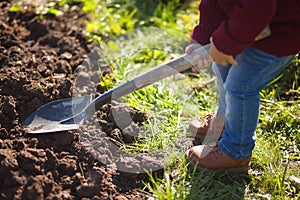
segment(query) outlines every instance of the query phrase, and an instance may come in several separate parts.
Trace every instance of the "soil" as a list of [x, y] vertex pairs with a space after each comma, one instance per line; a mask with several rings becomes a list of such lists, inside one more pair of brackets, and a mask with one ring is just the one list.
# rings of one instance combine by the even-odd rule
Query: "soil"
[[[132, 142], [138, 137], [139, 123], [145, 121], [146, 118], [143, 113], [124, 104], [114, 102], [99, 108], [90, 123], [86, 123], [81, 130], [34, 135], [28, 134], [21, 124], [30, 114], [43, 105], [54, 100], [89, 94], [97, 96], [106, 90], [98, 86], [99, 81], [98, 66], [105, 73], [109, 73], [109, 67], [101, 61], [100, 50], [94, 43], [90, 43], [83, 32], [86, 18], [88, 18], [81, 12], [80, 3], [60, 16], [46, 15], [42, 18], [36, 15], [32, 5], [24, 6], [23, 10], [16, 12], [9, 12], [11, 5], [10, 1], [0, 1], [0, 9], [0, 149], [0, 199], [116, 199], [120, 200], [133, 199], [148, 199], [152, 195], [141, 191], [144, 186], [141, 181], [147, 181], [147, 176], [143, 171], [144, 167], [159, 177], [163, 172], [162, 162], [164, 155], [160, 152], [140, 152], [130, 155], [122, 151], [120, 147]], [[127, 122], [120, 125], [117, 115]]]

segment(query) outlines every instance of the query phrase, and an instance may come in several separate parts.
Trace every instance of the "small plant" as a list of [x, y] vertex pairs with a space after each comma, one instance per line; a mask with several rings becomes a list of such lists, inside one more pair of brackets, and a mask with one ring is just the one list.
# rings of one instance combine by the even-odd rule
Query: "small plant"
[[22, 10], [22, 6], [20, 2], [16, 2], [18, 3], [14, 3], [10, 9], [9, 11], [12, 12], [18, 12]]
[[60, 10], [56, 8], [56, 3], [54, 2], [50, 2], [45, 5], [41, 5], [36, 7], [35, 9], [35, 13], [41, 17], [39, 18], [43, 18], [44, 16], [44, 15], [48, 14], [56, 16], [59, 16], [63, 14], [64, 13]]
[[91, 14], [92, 19], [87, 22], [87, 26], [86, 30], [88, 34], [101, 36], [99, 37], [103, 39], [113, 35], [125, 33], [126, 30], [132, 30], [135, 26], [136, 21], [133, 17], [137, 10], [130, 4], [125, 1], [89, 0], [78, 0], [83, 3], [83, 12]]

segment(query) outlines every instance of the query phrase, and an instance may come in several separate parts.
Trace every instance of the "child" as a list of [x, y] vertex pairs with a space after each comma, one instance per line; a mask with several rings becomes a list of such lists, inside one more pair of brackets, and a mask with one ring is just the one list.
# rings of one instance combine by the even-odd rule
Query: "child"
[[[213, 61], [213, 70], [216, 76], [219, 95], [217, 115], [214, 117], [221, 119], [220, 122], [223, 129], [222, 138], [218, 141], [217, 145], [210, 145], [206, 144], [195, 146], [189, 149], [186, 154], [190, 164], [197, 165], [198, 169], [204, 169], [216, 171], [226, 171], [236, 173], [247, 173], [252, 152], [255, 145], [255, 130], [257, 126], [259, 111], [260, 97], [259, 92], [288, 65], [300, 49], [300, 0], [262, 0], [258, 1], [250, 0], [202, 0], [199, 6], [200, 16], [199, 24], [194, 29], [192, 36], [192, 42], [186, 49], [186, 53], [190, 53], [195, 47], [197, 43], [204, 45], [211, 43], [210, 56]], [[271, 33], [268, 37], [258, 40], [257, 37], [266, 27], [270, 27]], [[199, 123], [194, 122], [189, 126], [195, 133], [202, 132], [205, 127], [199, 127]], [[225, 121], [225, 126], [223, 127], [222, 121]]]

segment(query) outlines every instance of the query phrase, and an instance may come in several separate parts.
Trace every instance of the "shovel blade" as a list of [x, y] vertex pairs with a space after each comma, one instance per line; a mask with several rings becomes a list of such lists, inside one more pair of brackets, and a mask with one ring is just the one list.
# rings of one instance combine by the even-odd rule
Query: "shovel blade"
[[92, 101], [92, 95], [88, 95], [86, 96], [69, 98], [67, 99], [57, 100], [49, 103], [41, 107], [30, 115], [23, 123], [23, 126], [27, 129], [29, 133], [35, 134], [40, 133], [45, 133], [63, 131], [78, 129], [81, 125], [84, 119], [77, 118]]

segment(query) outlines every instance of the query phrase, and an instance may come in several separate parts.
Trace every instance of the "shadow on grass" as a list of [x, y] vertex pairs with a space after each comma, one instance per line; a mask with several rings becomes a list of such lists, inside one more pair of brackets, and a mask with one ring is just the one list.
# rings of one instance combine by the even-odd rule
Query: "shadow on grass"
[[231, 174], [227, 173], [221, 174], [217, 174], [213, 172], [204, 171], [200, 172], [196, 172], [191, 169], [190, 168], [189, 172], [191, 176], [191, 182], [189, 193], [186, 199], [189, 200], [206, 200], [210, 199], [219, 200], [224, 200], [228, 199], [233, 200], [239, 200], [245, 198], [245, 192], [246, 188], [250, 181], [249, 175], [245, 174]]

